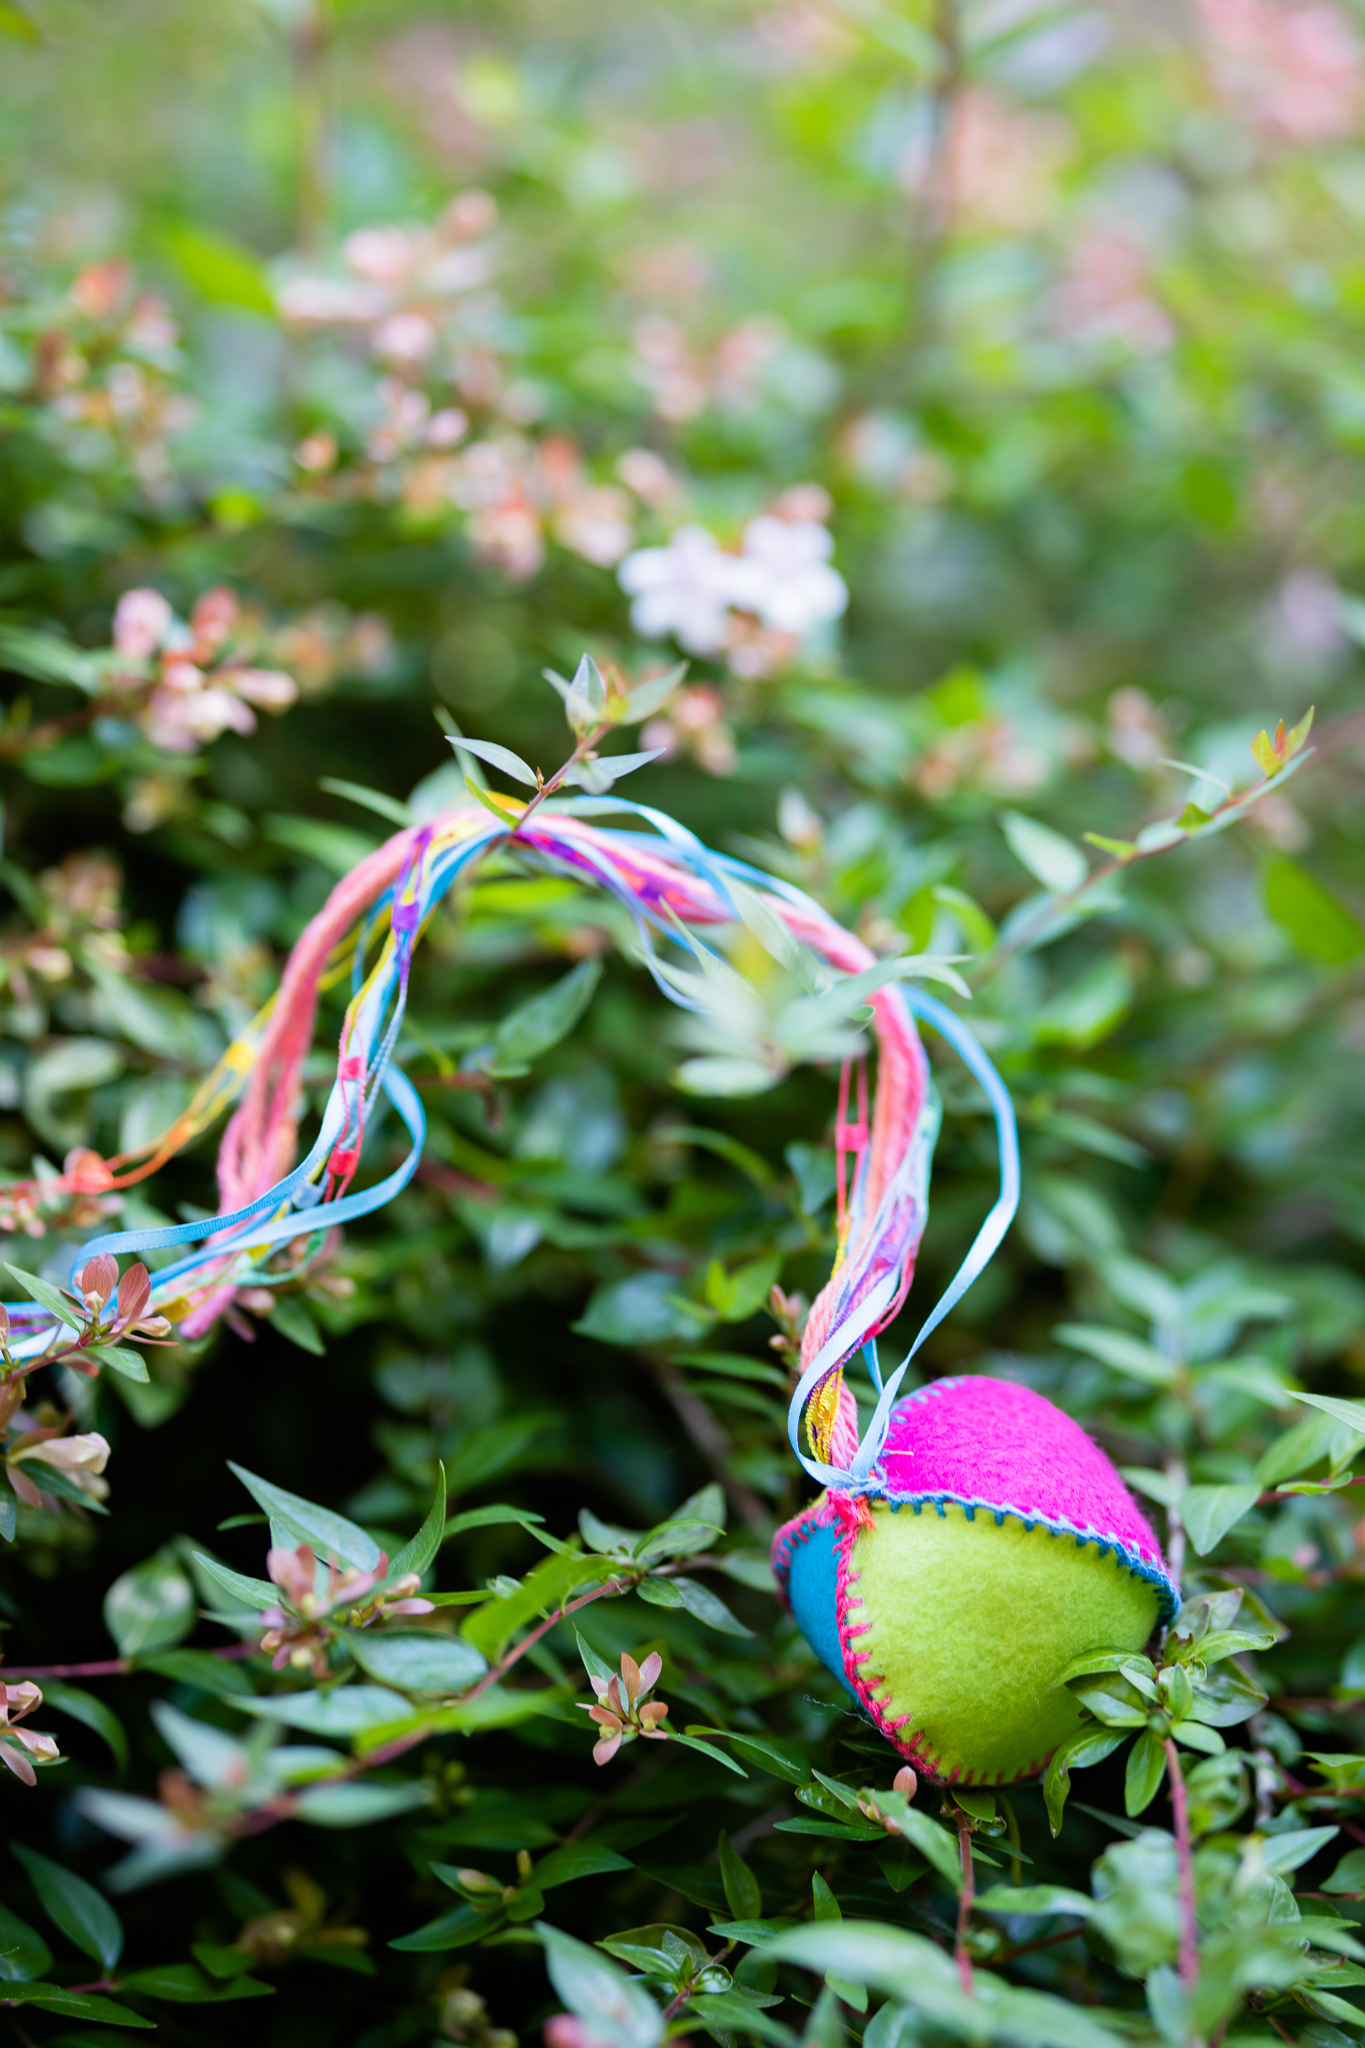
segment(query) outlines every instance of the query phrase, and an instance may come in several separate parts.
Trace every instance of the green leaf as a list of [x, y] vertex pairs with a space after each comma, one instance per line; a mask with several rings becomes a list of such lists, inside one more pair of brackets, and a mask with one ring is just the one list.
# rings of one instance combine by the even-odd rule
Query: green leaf
[[193, 1561], [204, 1574], [249, 1609], [261, 1610], [277, 1605], [281, 1597], [281, 1589], [270, 1582], [259, 1580], [237, 1573], [203, 1553], [193, 1552]]
[[565, 1038], [585, 1013], [601, 977], [601, 963], [594, 958], [582, 962], [556, 983], [511, 1011], [498, 1026], [491, 1041], [492, 1057], [485, 1064], [488, 1071], [496, 1075], [513, 1075], [525, 1072], [531, 1062]]
[[1144, 1655], [1122, 1648], [1093, 1651], [1076, 1658], [1050, 1683], [1049, 1690], [1056, 1690], [1077, 1678], [1092, 1674], [1120, 1671], [1133, 1682], [1129, 1666], [1135, 1666], [1140, 1676], [1149, 1677], [1155, 1668]]
[[479, 1910], [471, 1904], [464, 1903], [410, 1934], [390, 1941], [389, 1947], [403, 1952], [437, 1953], [463, 1946], [484, 1938], [502, 1925], [503, 1917], [500, 1913], [493, 1915]]
[[497, 743], [450, 735], [450, 743], [459, 755], [467, 753], [496, 768], [518, 782], [533, 789], [538, 786], [536, 773], [522, 758], [511, 750]]
[[518, 1629], [556, 1608], [575, 1591], [595, 1581], [612, 1577], [617, 1568], [608, 1558], [572, 1552], [548, 1556], [528, 1574], [517, 1591], [506, 1598], [493, 1598], [464, 1625], [463, 1635], [489, 1662], [494, 1660]]
[[340, 1784], [325, 1784], [305, 1789], [298, 1797], [297, 1818], [311, 1825], [342, 1829], [375, 1824], [430, 1804], [434, 1791], [429, 1781], [417, 1780], [401, 1783], [387, 1783], [367, 1780]]
[[1170, 1735], [1177, 1743], [1208, 1755], [1222, 1754], [1227, 1746], [1215, 1728], [1197, 1719], [1184, 1719], [1173, 1722]]
[[668, 1582], [679, 1596], [682, 1604], [689, 1612], [719, 1632], [736, 1637], [751, 1638], [754, 1633], [734, 1616], [724, 1602], [707, 1587], [687, 1577], [673, 1577]]
[[749, 1776], [739, 1764], [709, 1743], [695, 1736], [688, 1734], [679, 1734], [675, 1732], [669, 1737], [672, 1741], [695, 1751], [732, 1773], [744, 1777]]
[[178, 1648], [140, 1659], [140, 1668], [211, 1695], [252, 1695], [253, 1689], [250, 1679], [239, 1663], [203, 1650]]
[[722, 1880], [728, 1905], [735, 1919], [759, 1920], [763, 1913], [762, 1891], [753, 1872], [734, 1848], [727, 1832], [723, 1831], [718, 1836], [719, 1858]]
[[410, 1704], [401, 1694], [375, 1684], [347, 1684], [324, 1690], [316, 1688], [294, 1693], [234, 1698], [231, 1703], [236, 1710], [264, 1720], [275, 1720], [311, 1733], [341, 1738], [356, 1737], [378, 1727], [386, 1728], [412, 1719]]
[[238, 1974], [228, 1980], [213, 1980], [193, 1963], [175, 1963], [137, 1971], [122, 1980], [121, 1989], [153, 1999], [180, 2004], [210, 2004], [273, 1995], [276, 1987], [244, 1974]]
[[1132, 1818], [1144, 1811], [1154, 1798], [1166, 1774], [1166, 1758], [1161, 1738], [1149, 1728], [1139, 1736], [1129, 1754], [1125, 1775], [1125, 1811]]
[[636, 1587], [637, 1596], [648, 1604], [669, 1609], [680, 1610], [683, 1605], [682, 1598], [671, 1579], [647, 1578]]
[[82, 1328], [85, 1320], [83, 1312], [54, 1285], [7, 1263], [6, 1269], [24, 1293], [54, 1315], [60, 1322], [77, 1332]]
[[809, 1761], [800, 1745], [795, 1742], [765, 1734], [760, 1736], [748, 1732], [726, 1731], [726, 1736], [740, 1757], [756, 1767], [792, 1784], [804, 1782], [810, 1768]]
[[320, 1356], [325, 1354], [326, 1345], [316, 1323], [301, 1300], [296, 1297], [284, 1297], [277, 1300], [268, 1318], [269, 1324], [289, 1341], [310, 1354]]
[[28, 14], [17, 4], [17, 0], [0, 0], [0, 33], [30, 44], [38, 44], [42, 40], [39, 30]]
[[157, 236], [188, 284], [204, 302], [272, 315], [275, 310], [274, 296], [263, 267], [254, 254], [240, 244], [195, 222], [178, 221], [165, 223]]
[[661, 674], [636, 684], [627, 694], [625, 716], [622, 722], [629, 723], [641, 722], [653, 716], [682, 681], [690, 665], [683, 660]]
[[959, 1847], [955, 1834], [910, 1803], [905, 1794], [894, 1791], [877, 1791], [867, 1788], [862, 1794], [863, 1802], [874, 1805], [886, 1819], [894, 1822], [897, 1832], [925, 1857], [954, 1891], [960, 1891], [963, 1883]]
[[729, 2042], [735, 2034], [754, 2036], [778, 2044], [778, 2048], [795, 2048], [796, 2038], [789, 2029], [773, 2019], [739, 1990], [693, 1995], [688, 2002], [688, 2009], [699, 2017], [718, 2040]]
[[58, 1680], [44, 1679], [42, 1686], [44, 1706], [68, 1714], [97, 1733], [108, 1747], [120, 1772], [126, 1770], [129, 1759], [127, 1739], [119, 1719], [105, 1702], [85, 1691]]
[[1166, 1387], [1174, 1383], [1180, 1371], [1179, 1362], [1168, 1357], [1146, 1342], [1128, 1333], [1101, 1326], [1064, 1323], [1053, 1332], [1058, 1341], [1084, 1352], [1117, 1371], [1151, 1386]]
[[1365, 1847], [1350, 1850], [1339, 1862], [1329, 1878], [1324, 1880], [1321, 1888], [1327, 1893], [1354, 1895], [1365, 1894]]
[[1129, 1008], [1133, 994], [1133, 978], [1121, 958], [1106, 958], [1096, 961], [1071, 984], [1060, 991], [1038, 1010], [1032, 1023], [1039, 1044], [1060, 1044], [1083, 1050], [1097, 1044], [1115, 1028]]
[[765, 1304], [781, 1272], [781, 1257], [775, 1254], [727, 1272], [719, 1260], [713, 1260], [707, 1272], [704, 1289], [706, 1301], [721, 1320], [735, 1322], [747, 1320]]
[[543, 1891], [601, 1874], [617, 1873], [631, 1868], [630, 1860], [605, 1844], [589, 1841], [567, 1843], [553, 1851], [533, 1868], [534, 1883]]
[[407, 828], [417, 822], [409, 805], [382, 793], [343, 779], [322, 776], [318, 784], [319, 790], [353, 802], [401, 828]]
[[85, 1355], [105, 1367], [139, 1384], [149, 1384], [149, 1373], [145, 1357], [139, 1352], [125, 1346], [101, 1345], [88, 1346]]
[[265, 840], [311, 859], [340, 878], [348, 876], [364, 859], [377, 850], [378, 842], [372, 837], [342, 826], [311, 818], [271, 815], [264, 819], [261, 829]]
[[107, 2025], [146, 2029], [155, 2026], [154, 2022], [106, 1997], [94, 1993], [74, 1991], [46, 1983], [12, 1984], [5, 1994], [5, 2002], [29, 2004], [65, 2017], [98, 2022]]
[[1051, 1758], [1044, 1779], [1044, 1799], [1053, 1838], [1060, 1833], [1066, 1799], [1070, 1788], [1071, 1767], [1082, 1768], [1104, 1760], [1121, 1746], [1124, 1736], [1091, 1726], [1079, 1729], [1062, 1743]]
[[677, 1355], [676, 1363], [718, 1376], [763, 1384], [785, 1392], [788, 1378], [775, 1366], [737, 1354], [709, 1352], [684, 1352]]
[[380, 1630], [348, 1629], [341, 1633], [351, 1655], [369, 1676], [403, 1691], [449, 1694], [463, 1692], [487, 1671], [486, 1660], [467, 1638], [441, 1634], [433, 1630]]
[[1288, 1830], [1263, 1836], [1261, 1846], [1262, 1860], [1267, 1868], [1283, 1874], [1299, 1868], [1317, 1854], [1342, 1831], [1335, 1825], [1313, 1828]]
[[880, 1842], [886, 1840], [885, 1829], [875, 1824], [849, 1823], [809, 1816], [800, 1816], [775, 1822], [776, 1830], [840, 1841]]
[[1087, 878], [1089, 867], [1084, 855], [1075, 844], [1045, 825], [1018, 812], [1008, 811], [1001, 816], [1001, 826], [1011, 850], [1017, 858], [1050, 893], [1066, 895], [1078, 889]]
[[141, 1564], [122, 1574], [108, 1589], [103, 1606], [104, 1621], [121, 1655], [130, 1658], [166, 1649], [180, 1642], [194, 1627], [197, 1608], [194, 1589], [174, 1550], [166, 1546]]
[[1287, 1389], [1288, 1398], [1313, 1406], [1359, 1434], [1365, 1435], [1365, 1402]]
[[36, 1851], [16, 1843], [11, 1845], [14, 1853], [24, 1867], [46, 1914], [72, 1943], [109, 1973], [116, 1965], [123, 1948], [124, 1936], [121, 1922], [106, 1898], [85, 1880]]
[[453, 1516], [445, 1523], [442, 1542], [471, 1529], [508, 1524], [518, 1524], [532, 1531], [544, 1522], [544, 1517], [526, 1510], [501, 1504], [496, 1504], [462, 1512]]
[[446, 1482], [444, 1465], [438, 1461], [436, 1488], [428, 1515], [416, 1535], [394, 1555], [389, 1566], [388, 1577], [393, 1580], [412, 1573], [423, 1574], [434, 1559], [445, 1537], [453, 1532], [446, 1523]]
[[1255, 1481], [1242, 1484], [1189, 1487], [1181, 1496], [1178, 1510], [1194, 1549], [1202, 1556], [1213, 1550], [1225, 1534], [1256, 1504], [1262, 1489]]
[[702, 1313], [678, 1301], [675, 1279], [669, 1273], [653, 1271], [633, 1274], [597, 1287], [582, 1317], [572, 1327], [576, 1332], [610, 1344], [625, 1346], [649, 1345], [674, 1339], [696, 1341], [706, 1324]]
[[51, 1952], [40, 1934], [7, 1907], [0, 1905], [0, 1981], [15, 1982], [40, 1978], [52, 1962]]
[[1264, 877], [1264, 899], [1267, 912], [1306, 957], [1328, 966], [1342, 965], [1358, 957], [1365, 949], [1365, 930], [1353, 914], [1333, 896], [1304, 868], [1284, 855], [1267, 862]]
[[639, 1538], [631, 1549], [632, 1562], [650, 1564], [675, 1557], [695, 1555], [708, 1548], [714, 1538], [724, 1533], [724, 1520], [712, 1521], [681, 1513], [658, 1525]]
[[978, 1894], [975, 1903], [980, 1910], [1004, 1914], [1045, 1915], [1064, 1913], [1087, 1919], [1093, 1910], [1095, 1901], [1087, 1895], [1062, 1886], [1050, 1885], [1015, 1887], [1000, 1884], [993, 1886]]
[[661, 2011], [638, 1982], [628, 1977], [610, 1958], [541, 1921], [535, 1927], [544, 1949], [547, 1969], [555, 1991], [568, 2009], [583, 2021], [593, 2038], [607, 2048], [656, 2048], [664, 2033]]
[[365, 1532], [341, 1516], [269, 1483], [229, 1461], [229, 1468], [271, 1518], [272, 1532], [277, 1528], [293, 1545], [307, 1543], [318, 1557], [350, 1565], [361, 1571], [373, 1571], [381, 1561], [378, 1547]]

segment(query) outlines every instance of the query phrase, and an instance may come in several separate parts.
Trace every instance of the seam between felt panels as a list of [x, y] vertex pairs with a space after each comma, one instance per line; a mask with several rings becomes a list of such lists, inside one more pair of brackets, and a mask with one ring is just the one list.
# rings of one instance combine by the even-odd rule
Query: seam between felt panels
[[831, 1526], [837, 1519], [827, 1494], [821, 1495], [798, 1515], [779, 1529], [773, 1540], [771, 1562], [777, 1584], [779, 1601], [784, 1611], [791, 1613], [788, 1586], [792, 1562], [797, 1548], [806, 1543], [818, 1529]]
[[896, 1751], [928, 1776], [937, 1778], [935, 1763], [918, 1747], [919, 1730], [907, 1739], [900, 1731], [909, 1715], [896, 1722], [889, 1721], [873, 1688], [882, 1680], [865, 1677], [859, 1667], [870, 1659], [871, 1651], [856, 1651], [852, 1646], [852, 1637], [867, 1632], [871, 1624], [851, 1620], [852, 1610], [863, 1608], [862, 1596], [853, 1590], [860, 1577], [851, 1560], [856, 1537], [870, 1524], [870, 1515], [862, 1499], [835, 1494], [828, 1497], [841, 1528], [836, 1547], [836, 1622], [848, 1683], [875, 1727]]

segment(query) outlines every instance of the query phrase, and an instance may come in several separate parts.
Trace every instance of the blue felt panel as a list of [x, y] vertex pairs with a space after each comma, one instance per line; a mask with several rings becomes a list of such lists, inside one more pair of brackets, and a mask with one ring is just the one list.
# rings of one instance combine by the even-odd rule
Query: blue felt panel
[[792, 1611], [805, 1638], [827, 1668], [847, 1686], [847, 1681], [837, 1623], [837, 1564], [836, 1549], [841, 1531], [834, 1525], [815, 1529], [806, 1541], [796, 1545], [791, 1562], [788, 1591]]

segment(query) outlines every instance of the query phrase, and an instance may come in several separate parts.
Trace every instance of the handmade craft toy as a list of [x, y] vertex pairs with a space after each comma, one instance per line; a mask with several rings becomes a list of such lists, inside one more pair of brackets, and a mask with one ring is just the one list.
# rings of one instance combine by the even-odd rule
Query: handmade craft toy
[[[117, 1232], [88, 1243], [78, 1256], [145, 1254], [155, 1266], [149, 1313], [170, 1306], [183, 1337], [205, 1333], [241, 1290], [298, 1279], [270, 1263], [281, 1245], [317, 1254], [330, 1230], [391, 1201], [417, 1170], [426, 1127], [416, 1091], [394, 1062], [414, 947], [436, 904], [494, 847], [607, 890], [631, 913], [644, 963], [671, 1001], [699, 1008], [685, 978], [652, 945], [653, 934], [722, 970], [698, 932], [744, 922], [777, 956], [803, 946], [870, 1005], [878, 1063], [872, 1116], [860, 1068], [854, 1121], [845, 1063], [836, 1122], [838, 1248], [833, 1274], [810, 1311], [788, 1425], [794, 1452], [826, 1492], [778, 1535], [773, 1554], [780, 1585], [811, 1645], [900, 1753], [935, 1778], [997, 1784], [1035, 1771], [1080, 1718], [1068, 1692], [1048, 1689], [1069, 1661], [1085, 1650], [1139, 1646], [1178, 1602], [1155, 1540], [1104, 1454], [1058, 1409], [1020, 1385], [978, 1377], [939, 1381], [896, 1401], [910, 1360], [998, 1248], [1018, 1201], [1018, 1151], [1008, 1094], [975, 1038], [939, 1000], [909, 987], [799, 889], [708, 849], [662, 812], [612, 797], [536, 798], [530, 805], [460, 803], [429, 824], [400, 831], [341, 882], [293, 949], [276, 996], [232, 1046], [181, 1117], [149, 1147], [102, 1162], [84, 1155], [42, 1194], [116, 1192], [150, 1175], [237, 1102], [220, 1147], [218, 1216], [163, 1228]], [[896, 1370], [882, 1383], [874, 1339], [904, 1304], [926, 1215], [930, 1161], [939, 1121], [916, 1016], [953, 1046], [988, 1095], [999, 1140], [1000, 1194], [966, 1259]], [[301, 1077], [322, 990], [351, 980], [334, 1079], [315, 1140], [296, 1164]], [[367, 1188], [352, 1186], [384, 1098], [412, 1140], [404, 1163]], [[56, 1328], [50, 1311], [29, 1300], [8, 1305], [13, 1356], [40, 1358]], [[862, 1352], [876, 1405], [862, 1436], [843, 1368]], [[629, 817], [634, 830], [597, 823], [611, 813]]]

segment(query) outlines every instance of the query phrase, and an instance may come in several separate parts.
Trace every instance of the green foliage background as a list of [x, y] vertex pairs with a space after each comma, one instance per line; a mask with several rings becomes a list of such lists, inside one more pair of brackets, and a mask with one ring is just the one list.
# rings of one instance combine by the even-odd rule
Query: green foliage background
[[[832, 1258], [834, 1070], [799, 1068], [744, 1097], [680, 1092], [677, 1022], [583, 892], [498, 861], [428, 935], [400, 1053], [432, 1120], [424, 1174], [311, 1274], [206, 1343], [150, 1352], [148, 1385], [54, 1373], [30, 1404], [110, 1442], [108, 1519], [53, 1493], [20, 1513], [0, 1583], [8, 1669], [133, 1657], [133, 1672], [45, 1685], [64, 1763], [8, 1787], [0, 1970], [18, 2040], [97, 2043], [140, 2014], [183, 2043], [240, 2041], [244, 1995], [254, 2037], [291, 2047], [460, 2040], [500, 2048], [568, 2008], [551, 2048], [652, 2048], [663, 2026], [730, 2039], [897, 2042], [1344, 2041], [1360, 2033], [1365, 1624], [1350, 1460], [1365, 1439], [1361, 715], [1365, 26], [1345, 0], [1246, 0], [1241, 8], [825, 4], [576, 5], [30, 0], [0, 10], [0, 664], [7, 678], [0, 1168], [150, 1137], [272, 987], [289, 944], [384, 823], [464, 794], [440, 725], [511, 746], [549, 772], [571, 744], [541, 670], [592, 656], [638, 678], [679, 652], [633, 631], [601, 521], [653, 546], [690, 520], [729, 544], [784, 491], [818, 484], [850, 606], [803, 638], [695, 659], [659, 759], [628, 792], [811, 891], [878, 950], [960, 955], [971, 1021], [1013, 1089], [1024, 1138], [1025, 1206], [1004, 1252], [922, 1352], [922, 1373], [1003, 1372], [1055, 1398], [1109, 1448], [1185, 1562], [1190, 1631], [1240, 1618], [1230, 1671], [1255, 1708], [1191, 1779], [1203, 1949], [1199, 1995], [1178, 1986], [1178, 1872], [1167, 1798], [1116, 1754], [1078, 1779], [1057, 1841], [1036, 1787], [1011, 1795], [1028, 1864], [990, 1877], [1063, 1887], [976, 1916], [977, 1998], [955, 2004], [952, 1838], [925, 1790], [898, 1838], [842, 1796], [888, 1785], [895, 1761], [847, 1711], [766, 1587], [766, 1542], [807, 1495], [787, 1449], [768, 1289], [814, 1295]], [[265, 1534], [227, 1459], [401, 1547], [445, 1483], [457, 1518], [430, 1583], [514, 1599], [522, 1630], [569, 1595], [576, 1571], [534, 1534], [598, 1544], [724, 1502], [723, 1569], [682, 1606], [668, 1573], [581, 1613], [589, 1663], [660, 1652], [659, 1698], [748, 1774], [675, 1741], [593, 1765], [573, 1621], [556, 1622], [508, 1678], [540, 1711], [475, 1734], [449, 1720], [371, 1780], [390, 1802], [285, 1818], [238, 1698], [313, 1682], [230, 1659], [194, 1549], [259, 1577]], [[156, 588], [181, 615], [223, 583], [248, 606], [258, 665], [292, 676], [300, 702], [176, 753], [120, 692], [110, 621], [125, 590]], [[343, 238], [374, 224], [432, 225], [455, 193], [493, 195], [492, 274], [439, 295], [434, 354], [375, 353], [376, 324], [291, 320], [301, 280], [347, 280]], [[939, 1062], [947, 1118], [905, 1341], [962, 1255], [993, 1193], [989, 1120], [959, 1069]], [[110, 1906], [92, 1889], [115, 1859], [82, 1788], [154, 1798], [167, 1770], [200, 1855]], [[513, 1072], [470, 1087], [499, 1020], [599, 953], [605, 972], [582, 1022]], [[10, 1262], [59, 1283], [101, 1215], [96, 1200], [25, 1210]], [[124, 1201], [125, 1224], [202, 1213], [213, 1201], [211, 1137]], [[1251, 742], [1314, 706], [1311, 754], [1227, 832], [1209, 815], [1260, 777]], [[481, 498], [427, 423], [457, 405], [488, 457]], [[1131, 1679], [1082, 1698], [1125, 1730], [1163, 1713]], [[465, 1918], [416, 1953], [389, 1944], [452, 1910]], [[790, 991], [739, 944], [775, 1018]]]

